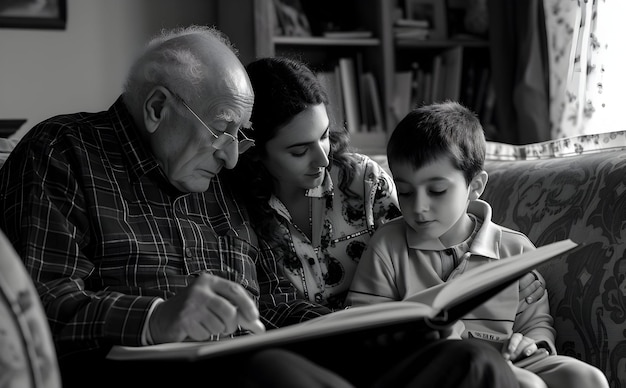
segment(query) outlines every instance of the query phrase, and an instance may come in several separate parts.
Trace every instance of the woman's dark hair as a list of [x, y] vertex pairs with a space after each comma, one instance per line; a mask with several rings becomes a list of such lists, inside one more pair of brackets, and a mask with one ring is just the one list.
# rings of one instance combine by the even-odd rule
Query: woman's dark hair
[[[244, 200], [253, 223], [258, 234], [269, 242], [276, 240], [277, 224], [274, 213], [267, 203], [274, 190], [274, 179], [258, 160], [263, 157], [266, 150], [266, 143], [274, 137], [279, 129], [291, 121], [293, 117], [310, 107], [323, 103], [328, 107], [328, 97], [315, 74], [305, 63], [285, 57], [268, 57], [253, 61], [246, 67], [255, 95], [251, 119], [253, 129], [245, 131], [246, 135], [255, 140], [256, 145], [240, 156], [238, 163], [233, 170], [225, 171], [225, 175], [239, 196]], [[339, 188], [346, 192], [353, 175], [352, 159], [347, 156], [349, 140], [348, 134], [344, 127], [336, 125], [331, 117], [329, 134], [330, 140], [329, 168], [339, 168], [343, 172], [340, 176]]]

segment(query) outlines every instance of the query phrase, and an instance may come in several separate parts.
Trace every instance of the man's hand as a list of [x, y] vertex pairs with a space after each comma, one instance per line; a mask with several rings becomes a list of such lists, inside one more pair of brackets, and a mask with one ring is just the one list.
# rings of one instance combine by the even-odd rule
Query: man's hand
[[502, 355], [506, 360], [515, 361], [520, 358], [523, 358], [532, 355], [538, 348], [534, 340], [531, 338], [523, 336], [521, 333], [514, 333], [509, 340], [502, 349]]
[[230, 334], [234, 332], [240, 327], [256, 333], [264, 332], [265, 328], [259, 319], [259, 314], [255, 304], [243, 287], [236, 283], [219, 277], [207, 274], [202, 274], [185, 289], [178, 293], [173, 297], [159, 304], [155, 309], [149, 321], [149, 328], [153, 343], [179, 342], [188, 339], [199, 341], [208, 339], [212, 334]]

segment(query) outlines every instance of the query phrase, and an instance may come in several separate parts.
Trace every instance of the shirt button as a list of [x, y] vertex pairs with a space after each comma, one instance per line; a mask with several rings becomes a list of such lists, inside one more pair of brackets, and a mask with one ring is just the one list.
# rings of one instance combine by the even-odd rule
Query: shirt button
[[192, 256], [192, 250], [190, 248], [186, 248], [185, 251], [185, 255], [186, 257], [191, 258]]

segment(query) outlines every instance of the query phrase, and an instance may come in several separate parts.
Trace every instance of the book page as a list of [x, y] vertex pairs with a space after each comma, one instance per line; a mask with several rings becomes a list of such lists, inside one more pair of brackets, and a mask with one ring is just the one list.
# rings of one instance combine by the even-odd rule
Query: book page
[[407, 300], [429, 304], [437, 311], [445, 310], [477, 296], [499, 284], [508, 283], [512, 280], [520, 277], [544, 262], [576, 247], [579, 244], [567, 239], [539, 247], [535, 250], [529, 251], [522, 254], [494, 261], [467, 271], [461, 276], [453, 279], [443, 284], [408, 297]]
[[298, 341], [302, 341], [361, 330], [420, 320], [424, 317], [434, 313], [430, 307], [419, 303], [405, 303], [400, 301], [345, 309], [301, 323], [272, 330], [259, 334], [255, 334], [209, 342], [184, 342], [135, 347], [121, 346], [114, 346], [107, 356], [108, 359], [119, 360], [151, 360], [180, 359], [192, 361], [196, 359], [229, 354], [266, 347], [278, 346]]
[[268, 331], [261, 334], [254, 334], [211, 342], [186, 342], [137, 347], [114, 346], [106, 358], [117, 360], [184, 359], [191, 360], [211, 357], [267, 347], [276, 346], [334, 335], [415, 322], [416, 327], [421, 326], [437, 327], [439, 323], [446, 325], [454, 322], [462, 316], [450, 316], [447, 320], [431, 325], [432, 321], [439, 313], [454, 309], [457, 314], [466, 314], [470, 307], [456, 308], [466, 302], [492, 296], [499, 287], [507, 285], [538, 265], [577, 246], [570, 239], [543, 246], [520, 255], [494, 261], [468, 271], [462, 276], [414, 295], [403, 301], [395, 301], [350, 308], [319, 317], [306, 322]]

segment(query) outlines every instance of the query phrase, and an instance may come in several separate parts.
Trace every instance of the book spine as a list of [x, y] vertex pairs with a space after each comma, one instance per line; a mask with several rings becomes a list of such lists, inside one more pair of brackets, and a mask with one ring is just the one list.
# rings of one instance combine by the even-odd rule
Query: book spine
[[341, 78], [342, 92], [346, 117], [347, 128], [349, 132], [354, 133], [360, 131], [360, 116], [356, 77], [354, 60], [351, 58], [339, 58], [339, 65]]

